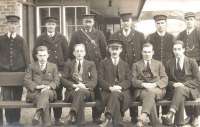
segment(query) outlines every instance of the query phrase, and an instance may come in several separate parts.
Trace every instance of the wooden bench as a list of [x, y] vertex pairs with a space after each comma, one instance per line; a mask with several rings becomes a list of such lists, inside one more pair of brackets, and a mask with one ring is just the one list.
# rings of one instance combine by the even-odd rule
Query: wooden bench
[[[15, 86], [22, 85], [25, 73], [23, 72], [1, 72], [0, 75], [0, 86]], [[35, 106], [34, 104], [25, 102], [26, 101], [0, 101], [0, 108], [34, 108]], [[71, 103], [60, 102], [58, 101], [59, 102], [50, 103], [50, 107], [70, 107], [71, 105]], [[185, 104], [186, 106], [195, 105], [200, 105], [200, 99], [197, 100], [199, 101], [186, 101]], [[160, 100], [162, 101], [158, 101], [156, 104], [160, 106], [166, 105], [170, 105], [171, 101], [167, 100]], [[95, 106], [96, 103], [94, 102], [87, 102], [85, 105], [85, 107], [91, 107]], [[133, 102], [132, 101], [131, 106], [141, 106], [141, 102]]]

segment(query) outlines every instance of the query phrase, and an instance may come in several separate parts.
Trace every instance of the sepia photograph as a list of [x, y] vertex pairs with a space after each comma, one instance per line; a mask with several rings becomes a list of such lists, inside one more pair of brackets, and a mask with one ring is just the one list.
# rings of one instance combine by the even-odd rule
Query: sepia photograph
[[200, 0], [0, 0], [0, 127], [200, 127]]

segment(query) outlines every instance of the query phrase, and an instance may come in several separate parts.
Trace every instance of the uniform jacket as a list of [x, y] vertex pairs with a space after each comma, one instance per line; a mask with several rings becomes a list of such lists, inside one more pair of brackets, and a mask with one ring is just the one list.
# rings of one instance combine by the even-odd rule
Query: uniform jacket
[[[152, 79], [154, 83], [155, 82], [158, 86], [157, 87], [161, 89], [165, 89], [168, 83], [168, 78], [166, 72], [165, 74], [165, 69], [162, 63], [159, 61], [152, 59], [151, 61], [150, 68], [153, 75], [154, 79]], [[143, 70], [145, 69], [145, 65], [144, 60], [141, 60], [133, 64], [132, 71], [133, 78], [132, 79], [132, 83], [133, 87], [141, 89], [144, 88], [140, 85], [144, 82], [143, 75]]]
[[87, 33], [95, 42], [95, 44], [92, 44], [89, 40], [81, 30], [79, 30], [73, 33], [70, 41], [69, 50], [70, 50], [69, 53], [70, 58], [72, 59], [74, 58], [73, 53], [73, 48], [76, 43], [80, 43], [81, 42], [85, 44], [86, 46], [86, 55], [85, 57], [87, 60], [94, 61], [97, 66], [101, 60], [102, 59], [104, 59], [106, 55], [106, 40], [104, 34], [100, 31], [94, 28], [93, 28], [91, 32]]
[[36, 52], [36, 48], [39, 46], [44, 45], [48, 47], [49, 52], [50, 56], [48, 60], [49, 60], [49, 62], [55, 63], [58, 67], [59, 71], [62, 71], [63, 70], [64, 62], [67, 61], [68, 55], [68, 43], [65, 37], [61, 34], [57, 32], [56, 32], [54, 37], [52, 38], [49, 37], [46, 32], [44, 33], [43, 33], [36, 39], [36, 43], [35, 44], [33, 56], [35, 57]]
[[115, 33], [110, 37], [113, 39], [115, 39], [123, 41], [124, 45], [123, 46], [123, 50], [121, 54], [121, 58], [129, 64], [129, 67], [132, 67], [132, 64], [137, 61], [141, 59], [141, 52], [143, 43], [145, 43], [145, 39], [143, 33], [137, 31], [133, 29], [132, 29], [130, 33], [127, 37], [124, 36], [122, 30], [120, 30]]
[[[190, 88], [195, 89], [199, 89], [200, 92], [200, 75], [198, 66], [196, 61], [193, 59], [185, 56], [184, 60], [184, 64], [183, 68], [185, 71], [185, 76], [184, 79], [186, 80], [181, 82], [185, 84], [184, 85]], [[166, 69], [167, 72], [169, 77], [169, 85], [171, 85], [176, 82], [177, 82], [177, 79], [174, 70], [175, 72], [176, 66], [176, 59], [174, 58], [168, 61], [168, 65]]]
[[185, 30], [179, 33], [178, 38], [177, 36], [177, 40], [181, 40], [185, 43], [186, 49], [185, 55], [191, 58], [193, 58], [197, 60], [197, 61], [199, 65], [200, 59], [200, 32], [197, 28], [195, 29], [188, 35], [187, 36], [187, 31]]
[[30, 63], [29, 51], [27, 45], [25, 41], [22, 37], [18, 35], [13, 39], [9, 39], [7, 35], [8, 34], [3, 34], [5, 35], [0, 36], [0, 72], [12, 72], [21, 71], [25, 71], [25, 67], [26, 69]]
[[157, 32], [155, 32], [151, 34], [147, 37], [147, 41], [151, 43], [152, 44], [153, 44], [154, 54], [153, 58], [154, 56], [155, 59], [160, 61], [166, 66], [167, 61], [171, 58], [173, 57], [173, 46], [174, 38], [172, 34], [168, 33], [166, 33], [163, 37], [159, 36]]
[[[109, 87], [115, 85], [115, 81], [114, 72], [113, 64], [111, 58], [103, 60], [100, 64], [98, 77], [99, 83], [101, 87], [104, 91], [108, 91], [109, 93]], [[118, 79], [119, 77], [118, 85], [122, 87], [122, 91], [124, 91], [129, 90], [129, 89], [131, 86], [131, 74], [128, 64], [121, 59], [120, 58], [118, 65]]]
[[[87, 88], [90, 88], [88, 89], [93, 90], [93, 87], [94, 89], [97, 83], [97, 73], [96, 68], [94, 62], [90, 61], [89, 61], [85, 59], [86, 60], [84, 60], [82, 65], [83, 69], [82, 77], [83, 83], [85, 83]], [[65, 63], [64, 70], [64, 74], [62, 79], [61, 80], [62, 82], [64, 87], [66, 87], [67, 91], [73, 90], [72, 86], [74, 85], [72, 84], [76, 84], [76, 81], [74, 81], [73, 75], [76, 63], [76, 61], [74, 60], [69, 60]]]
[[24, 85], [27, 89], [28, 90], [27, 94], [27, 98], [30, 98], [39, 92], [39, 91], [34, 88], [39, 85], [46, 85], [50, 86], [52, 90], [54, 90], [58, 87], [60, 79], [59, 79], [57, 67], [55, 64], [48, 62], [47, 64], [46, 71], [43, 73], [40, 69], [39, 63], [38, 62], [34, 62], [36, 63], [31, 64], [28, 70], [25, 75], [24, 80]]

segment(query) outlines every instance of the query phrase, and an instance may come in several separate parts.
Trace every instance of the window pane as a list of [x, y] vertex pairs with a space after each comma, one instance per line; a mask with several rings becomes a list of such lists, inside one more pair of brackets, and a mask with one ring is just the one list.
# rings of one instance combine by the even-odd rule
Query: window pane
[[66, 20], [66, 25], [75, 25], [75, 8], [70, 7], [66, 8], [65, 12], [66, 10], [66, 19], [65, 22]]
[[60, 32], [60, 9], [58, 8], [50, 8], [50, 16], [57, 18], [58, 22], [57, 21], [57, 26], [56, 31]]
[[48, 16], [49, 16], [49, 9], [47, 8], [40, 8], [39, 12], [40, 14], [40, 18], [39, 16], [40, 21], [40, 25], [43, 26], [45, 25], [45, 21], [44, 18]]
[[77, 7], [77, 25], [81, 25], [82, 23], [82, 17], [81, 19], [82, 15], [86, 14], [86, 7]]
[[72, 33], [75, 31], [75, 26], [67, 26], [67, 31], [66, 32], [68, 40], [72, 39], [71, 38]]

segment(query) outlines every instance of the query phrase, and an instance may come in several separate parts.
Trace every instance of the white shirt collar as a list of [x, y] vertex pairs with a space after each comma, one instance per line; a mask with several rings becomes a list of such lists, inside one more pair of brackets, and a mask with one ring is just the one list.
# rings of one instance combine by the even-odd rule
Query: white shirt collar
[[151, 60], [146, 61], [148, 60], [144, 60], [145, 65], [147, 65], [147, 63], [148, 61], [150, 65], [151, 64]]
[[191, 28], [193, 29], [188, 29], [186, 30], [187, 34], [188, 35], [192, 33], [192, 31], [196, 28]]
[[122, 30], [123, 34], [123, 35], [127, 37], [130, 33], [131, 32], [131, 28], [126, 31], [124, 29]]
[[[12, 32], [12, 38], [15, 38], [17, 35], [15, 31], [13, 34]], [[11, 32], [8, 32], [7, 36], [9, 37], [7, 38], [10, 38]]]
[[120, 57], [119, 59], [119, 57], [114, 59], [114, 58], [111, 57], [112, 62], [114, 65], [116, 61], [116, 65], [118, 65]]
[[55, 32], [49, 33], [48, 31], [47, 34], [50, 38], [51, 37], [55, 36]]
[[161, 32], [157, 31], [157, 32], [159, 36], [163, 36], [167, 33], [165, 32], [159, 33]]
[[81, 65], [82, 65], [84, 59], [80, 60], [79, 60], [76, 59], [76, 63], [80, 63], [78, 62], [80, 61]]

